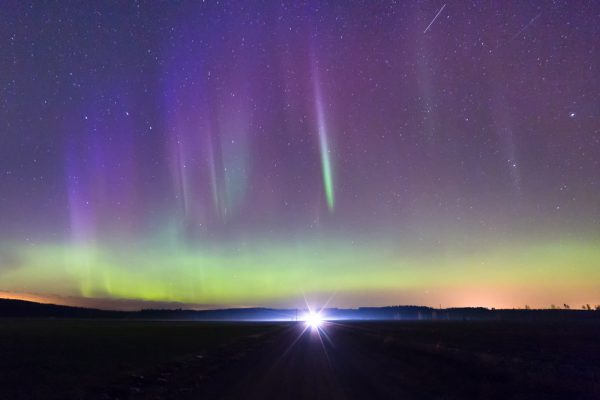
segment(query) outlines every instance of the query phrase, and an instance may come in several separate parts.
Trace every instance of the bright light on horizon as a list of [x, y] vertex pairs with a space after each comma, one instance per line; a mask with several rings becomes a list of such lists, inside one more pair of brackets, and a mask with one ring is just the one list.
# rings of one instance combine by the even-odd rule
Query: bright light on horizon
[[312, 328], [313, 329], [317, 329], [323, 324], [323, 320], [320, 314], [321, 313], [310, 312], [306, 314], [305, 318], [305, 322], [307, 326]]

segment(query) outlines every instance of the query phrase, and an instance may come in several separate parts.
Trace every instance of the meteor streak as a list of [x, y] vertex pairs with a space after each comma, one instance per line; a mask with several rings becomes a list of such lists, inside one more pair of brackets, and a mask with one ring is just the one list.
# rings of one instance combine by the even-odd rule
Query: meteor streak
[[511, 38], [511, 41], [515, 39], [520, 35], [540, 17], [542, 13], [541, 12], [534, 17], [521, 29]]
[[444, 4], [437, 13], [429, 24], [426, 28], [423, 33], [426, 33], [430, 28], [442, 12], [446, 6], [446, 4]]

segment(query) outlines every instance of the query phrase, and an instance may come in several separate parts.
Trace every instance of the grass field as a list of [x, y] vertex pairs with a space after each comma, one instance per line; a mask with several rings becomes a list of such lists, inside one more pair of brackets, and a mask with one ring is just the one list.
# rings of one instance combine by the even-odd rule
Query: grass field
[[382, 398], [427, 399], [513, 399], [594, 399], [600, 396], [600, 327], [598, 321], [570, 322], [332, 322], [322, 326], [321, 337], [300, 323], [231, 323], [83, 320], [0, 320], [0, 399], [145, 399], [245, 398], [249, 399], [284, 398], [309, 399], [317, 398], [340, 399]]
[[88, 388], [101, 385], [132, 374], [143, 374], [146, 369], [190, 355], [198, 356], [275, 329], [273, 325], [260, 323], [235, 324], [231, 323], [209, 323], [179, 322], [77, 320], [0, 320], [0, 399], [43, 399], [79, 397]]

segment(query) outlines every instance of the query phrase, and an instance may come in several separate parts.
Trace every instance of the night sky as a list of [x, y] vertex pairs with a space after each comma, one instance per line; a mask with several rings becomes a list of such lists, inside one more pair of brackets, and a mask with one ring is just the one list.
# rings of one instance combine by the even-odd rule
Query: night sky
[[298, 306], [331, 298], [329, 305], [346, 306], [404, 304], [505, 307], [598, 304], [600, 294], [600, 3], [591, 1], [396, 1], [368, 1], [44, 2], [8, 1], [0, 13], [0, 295], [28, 298], [44, 298], [63, 303], [122, 307], [178, 303], [201, 306]]

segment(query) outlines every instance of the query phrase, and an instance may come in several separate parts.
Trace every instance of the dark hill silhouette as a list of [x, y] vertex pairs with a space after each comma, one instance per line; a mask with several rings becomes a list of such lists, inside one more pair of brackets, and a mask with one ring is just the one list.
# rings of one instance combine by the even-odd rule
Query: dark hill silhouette
[[120, 318], [127, 317], [128, 313], [119, 311], [111, 311], [89, 308], [77, 307], [40, 303], [21, 300], [7, 299], [0, 299], [0, 317], [10, 317], [17, 318], [21, 317], [32, 318]]

